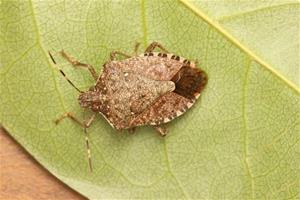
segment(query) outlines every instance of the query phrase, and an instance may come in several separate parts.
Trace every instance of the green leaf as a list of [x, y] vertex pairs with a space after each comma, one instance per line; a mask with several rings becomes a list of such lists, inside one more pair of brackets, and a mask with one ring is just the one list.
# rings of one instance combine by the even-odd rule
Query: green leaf
[[[1, 3], [0, 21], [1, 27], [0, 35], [1, 57], [0, 80], [0, 120], [3, 126], [41, 163], [53, 174], [79, 192], [92, 199], [134, 199], [166, 199], [298, 199], [300, 184], [299, 162], [300, 144], [300, 90], [276, 69], [284, 64], [264, 55], [260, 57], [259, 47], [250, 50], [200, 9], [185, 1], [59, 1], [7, 1]], [[152, 128], [144, 127], [138, 128], [134, 134], [116, 132], [100, 115], [89, 130], [90, 136], [94, 172], [90, 173], [88, 169], [83, 129], [67, 119], [57, 126], [52, 122], [66, 111], [72, 111], [83, 120], [92, 114], [80, 108], [77, 102], [78, 93], [61, 76], [47, 55], [48, 51], [52, 51], [59, 65], [76, 85], [83, 90], [94, 83], [87, 71], [71, 68], [56, 52], [63, 49], [81, 61], [94, 65], [99, 72], [113, 49], [132, 53], [135, 42], [141, 42], [144, 49], [151, 41], [159, 41], [170, 51], [188, 58], [199, 60], [200, 65], [209, 75], [209, 84], [194, 107], [183, 116], [168, 124], [169, 135], [165, 138], [159, 137]], [[270, 56], [277, 52], [274, 47], [293, 54], [294, 48], [286, 48], [269, 40], [266, 45], [273, 45], [267, 52]], [[298, 58], [292, 56], [285, 61], [290, 64], [300, 63]], [[265, 19], [260, 16], [255, 19], [260, 23]], [[296, 45], [300, 43], [293, 39], [292, 43]], [[275, 17], [277, 11], [271, 11]], [[295, 9], [299, 11], [299, 3]]]
[[298, 0], [287, 0], [265, 1], [258, 0], [244, 1], [222, 1], [200, 0], [194, 0], [193, 4], [207, 13], [214, 21], [219, 23], [244, 44], [254, 51], [258, 55], [287, 78], [287, 79], [295, 84], [299, 87], [300, 85], [300, 54], [299, 50], [300, 46], [300, 42], [299, 38], [300, 32], [300, 5]]

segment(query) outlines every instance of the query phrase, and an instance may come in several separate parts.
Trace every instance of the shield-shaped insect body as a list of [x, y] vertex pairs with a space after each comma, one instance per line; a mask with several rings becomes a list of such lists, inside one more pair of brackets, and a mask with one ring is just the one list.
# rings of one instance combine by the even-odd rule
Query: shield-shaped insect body
[[[66, 113], [59, 118], [56, 123], [67, 117], [75, 121], [86, 129], [91, 125], [97, 112], [104, 116], [111, 126], [118, 130], [127, 129], [131, 130], [138, 126], [148, 125], [153, 126], [163, 137], [167, 132], [161, 125], [166, 123], [183, 114], [194, 104], [207, 83], [207, 76], [204, 71], [196, 67], [196, 64], [182, 57], [169, 53], [157, 42], [154, 42], [146, 49], [144, 54], [132, 56], [117, 51], [111, 52], [111, 59], [103, 65], [103, 72], [99, 77], [92, 66], [75, 60], [62, 51], [62, 56], [66, 58], [73, 66], [83, 67], [89, 70], [95, 80], [95, 84], [87, 91], [81, 91], [65, 76], [64, 72], [60, 70], [69, 83], [80, 92], [78, 100], [81, 107], [92, 110], [94, 114], [91, 118], [83, 122], [75, 117], [72, 113]], [[117, 60], [117, 55], [125, 56], [124, 60]], [[160, 48], [162, 52], [153, 52], [156, 47]], [[52, 60], [55, 64], [55, 62], [51, 54], [49, 53]], [[134, 52], [137, 52], [137, 44]]]

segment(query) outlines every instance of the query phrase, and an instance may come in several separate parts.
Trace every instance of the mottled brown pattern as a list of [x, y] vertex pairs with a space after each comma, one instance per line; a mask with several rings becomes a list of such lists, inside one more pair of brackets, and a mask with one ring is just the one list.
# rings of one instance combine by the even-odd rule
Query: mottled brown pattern
[[[196, 63], [179, 56], [170, 53], [159, 43], [153, 42], [146, 48], [145, 53], [139, 56], [130, 57], [128, 54], [118, 51], [111, 52], [109, 61], [104, 64], [102, 74], [98, 76], [95, 69], [90, 65], [80, 62], [70, 56], [63, 51], [61, 52], [63, 57], [74, 66], [84, 68], [89, 71], [96, 82], [89, 90], [84, 92], [75, 86], [62, 70], [60, 71], [64, 77], [80, 94], [78, 100], [81, 107], [90, 109], [95, 113], [88, 119], [83, 121], [79, 119], [71, 112], [66, 112], [54, 122], [57, 124], [66, 118], [69, 118], [79, 125], [83, 127], [86, 135], [86, 144], [90, 170], [92, 171], [91, 157], [88, 139], [87, 130], [95, 119], [96, 113], [100, 113], [110, 124], [113, 127], [119, 130], [124, 129], [134, 130], [135, 126], [150, 125], [162, 136], [166, 136], [166, 129], [160, 125], [170, 121], [186, 112], [195, 102], [200, 95], [207, 82], [207, 77], [206, 73], [196, 67]], [[128, 58], [120, 61], [117, 61], [118, 56], [122, 56]], [[57, 64], [50, 52], [48, 53], [54, 64]], [[158, 48], [163, 52], [153, 52], [154, 48]], [[138, 45], [136, 45], [135, 52], [137, 52]]]
[[192, 103], [192, 101], [188, 99], [173, 92], [170, 92], [157, 99], [157, 101], [146, 110], [131, 121], [131, 126], [138, 126], [147, 124], [148, 125], [157, 125], [161, 124], [166, 123], [179, 116], [185, 112], [188, 108], [187, 104]]
[[191, 62], [184, 58], [171, 54], [151, 52], [139, 56], [133, 57], [120, 61], [110, 61], [104, 64], [103, 74], [98, 78], [96, 85], [86, 92], [80, 95], [79, 99], [81, 106], [89, 108], [96, 112], [100, 112], [109, 122], [115, 129], [126, 129], [143, 125], [159, 125], [170, 121], [183, 113], [194, 104], [196, 98], [206, 84], [207, 80], [206, 74], [199, 69], [191, 67]]
[[167, 55], [161, 54], [162, 57], [159, 57], [157, 52], [152, 52], [153, 56], [152, 56], [146, 54], [147, 56], [142, 55], [140, 56], [134, 57], [120, 61], [113, 61], [112, 64], [116, 64], [127, 70], [134, 71], [135, 73], [143, 75], [151, 79], [158, 80], [165, 80], [169, 81], [178, 71], [181, 67], [182, 67], [183, 63], [171, 58], [170, 54], [164, 54]]
[[146, 109], [158, 98], [164, 94], [175, 90], [175, 85], [173, 81], [155, 80], [149, 78], [149, 77], [139, 74], [132, 70], [126, 67], [118, 62], [113, 61], [106, 64], [102, 75], [99, 81], [105, 83], [105, 87], [102, 89], [107, 92], [98, 96], [99, 100], [103, 102], [106, 101], [99, 111], [105, 115], [105, 116], [116, 129], [120, 129], [131, 128], [130, 123], [135, 117]]

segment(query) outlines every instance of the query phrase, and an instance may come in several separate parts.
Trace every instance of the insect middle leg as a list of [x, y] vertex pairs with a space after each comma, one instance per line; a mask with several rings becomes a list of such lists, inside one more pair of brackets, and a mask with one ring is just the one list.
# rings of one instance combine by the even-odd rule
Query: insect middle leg
[[168, 51], [159, 43], [157, 42], [153, 42], [146, 48], [145, 53], [148, 53], [153, 52], [154, 49], [157, 48], [161, 49], [163, 52], [168, 53]]
[[130, 58], [131, 56], [125, 53], [118, 51], [112, 51], [110, 54], [110, 58], [112, 61], [117, 59], [117, 55], [120, 55], [125, 57], [126, 58]]
[[66, 53], [63, 50], [59, 53], [61, 53], [61, 55], [75, 67], [80, 67], [87, 68], [89, 70], [95, 81], [97, 81], [98, 77], [96, 72], [94, 68], [91, 65], [80, 62], [75, 59]]
[[72, 119], [75, 122], [84, 128], [85, 138], [87, 151], [89, 167], [91, 172], [93, 171], [91, 157], [90, 145], [89, 142], [87, 128], [89, 128], [94, 120], [95, 120], [96, 114], [96, 113], [91, 116], [87, 121], [82, 121], [80, 120], [76, 117], [70, 112], [65, 112], [61, 117], [56, 120], [55, 121], [56, 124], [60, 123], [63, 119], [68, 118]]
[[[117, 55], [120, 55], [126, 57], [124, 58], [128, 58], [132, 57], [132, 56], [126, 53], [125, 53], [118, 51], [112, 51], [110, 54], [110, 58], [111, 60], [115, 60], [117, 59]], [[134, 47], [134, 53], [136, 57], [138, 53], [138, 49], [140, 45], [140, 43], [136, 42], [135, 46]]]
[[138, 49], [140, 45], [140, 43], [138, 42], [136, 42], [134, 48], [134, 52], [135, 56], [138, 56]]

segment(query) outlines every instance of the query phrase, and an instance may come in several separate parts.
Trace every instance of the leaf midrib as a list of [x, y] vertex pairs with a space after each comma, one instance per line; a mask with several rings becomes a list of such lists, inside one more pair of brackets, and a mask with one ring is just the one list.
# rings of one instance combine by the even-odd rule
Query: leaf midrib
[[177, 0], [181, 3], [204, 21], [213, 28], [220, 33], [233, 44], [259, 64], [266, 69], [276, 76], [284, 82], [294, 91], [299, 95], [300, 95], [300, 88], [299, 88], [280, 73], [273, 67], [266, 62], [252, 51], [234, 37], [221, 26], [216, 22], [215, 22], [206, 14], [196, 7], [188, 0]]

